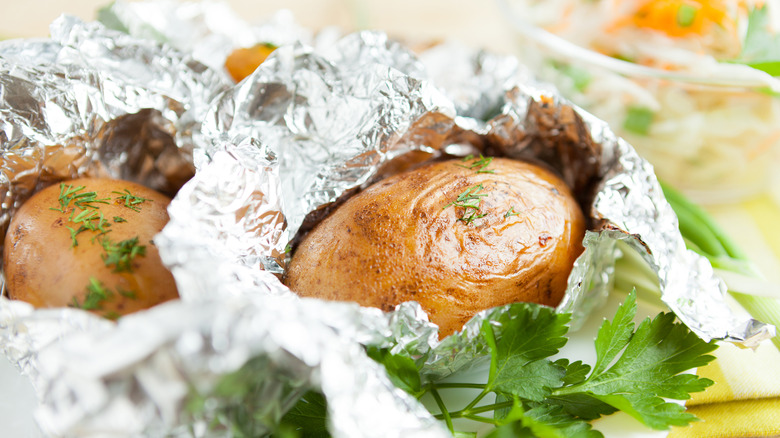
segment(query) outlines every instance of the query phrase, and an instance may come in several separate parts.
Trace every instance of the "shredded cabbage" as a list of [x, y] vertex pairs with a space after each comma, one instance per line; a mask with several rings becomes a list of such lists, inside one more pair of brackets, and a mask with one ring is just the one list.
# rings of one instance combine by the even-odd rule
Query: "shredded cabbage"
[[[660, 178], [681, 189], [699, 202], [718, 202], [736, 200], [765, 188], [780, 143], [780, 80], [770, 75], [780, 71], [780, 37], [774, 31], [780, 28], [780, 3], [754, 0], [512, 0], [508, 4], [516, 23], [531, 23], [536, 29], [517, 27], [538, 44], [523, 46], [526, 61], [535, 64], [541, 77], [554, 82], [565, 96], [607, 122], [653, 164]], [[566, 41], [552, 41], [555, 34]]]

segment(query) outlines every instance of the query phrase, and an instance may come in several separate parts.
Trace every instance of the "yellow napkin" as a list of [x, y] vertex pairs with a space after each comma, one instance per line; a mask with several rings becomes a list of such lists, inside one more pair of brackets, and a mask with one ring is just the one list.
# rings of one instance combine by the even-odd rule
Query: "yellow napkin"
[[[683, 428], [673, 428], [667, 438], [701, 438], [780, 437], [780, 353], [772, 343], [764, 342], [755, 350], [741, 349], [729, 343], [724, 343], [715, 351], [716, 360], [697, 371], [697, 375], [713, 380], [715, 384], [702, 393], [696, 393], [686, 404], [688, 411], [702, 420]], [[706, 208], [732, 238], [737, 237], [736, 241], [767, 276], [770, 281], [776, 282], [780, 275], [780, 233], [777, 228], [780, 223], [780, 197], [771, 192], [737, 205], [710, 207]]]
[[770, 342], [765, 342], [754, 351], [749, 349], [740, 349], [729, 343], [723, 343], [714, 354], [718, 358], [706, 366], [698, 369], [697, 374], [717, 382], [703, 392], [694, 394], [686, 404], [688, 411], [702, 420], [684, 428], [673, 428], [668, 438], [767, 437], [780, 435], [780, 353]]

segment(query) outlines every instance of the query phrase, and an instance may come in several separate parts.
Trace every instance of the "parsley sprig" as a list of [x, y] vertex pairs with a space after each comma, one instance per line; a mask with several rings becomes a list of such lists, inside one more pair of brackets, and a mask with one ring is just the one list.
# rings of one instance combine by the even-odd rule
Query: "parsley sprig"
[[[591, 421], [619, 410], [627, 413], [650, 428], [664, 430], [673, 425], [685, 425], [697, 419], [682, 407], [663, 399], [688, 399], [690, 393], [702, 391], [714, 382], [683, 372], [706, 364], [715, 358], [709, 354], [717, 347], [715, 343], [701, 340], [670, 313], [662, 313], [635, 326], [636, 296], [632, 291], [611, 322], [603, 322], [595, 341], [596, 361], [593, 366], [565, 359], [552, 359], [566, 343], [570, 314], [555, 313], [554, 309], [527, 303], [513, 304], [510, 317], [482, 324], [480, 333], [490, 352], [489, 373], [485, 383], [425, 382], [420, 363], [407, 356], [392, 354], [386, 349], [369, 348], [369, 355], [384, 365], [393, 384], [419, 399], [429, 394], [437, 404], [431, 410], [452, 432], [456, 432], [453, 420], [460, 418], [497, 426], [489, 436], [563, 437], [588, 438], [603, 436], [591, 427]], [[306, 400], [283, 419], [283, 424], [294, 425], [299, 433], [321, 426], [324, 422], [326, 403], [318, 403], [314, 412], [310, 401]], [[479, 390], [478, 395], [464, 406], [453, 409], [444, 402], [443, 392], [452, 391]], [[495, 394], [495, 403], [481, 404], [490, 394]]]

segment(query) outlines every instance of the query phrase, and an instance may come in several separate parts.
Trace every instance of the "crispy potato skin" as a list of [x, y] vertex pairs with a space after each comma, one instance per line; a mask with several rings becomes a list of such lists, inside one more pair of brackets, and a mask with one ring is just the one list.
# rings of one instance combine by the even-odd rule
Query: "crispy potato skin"
[[[440, 162], [382, 180], [349, 199], [309, 233], [296, 250], [284, 279], [289, 288], [303, 296], [355, 302], [389, 311], [402, 302], [416, 300], [439, 327], [441, 337], [451, 334], [481, 310], [514, 302], [534, 302], [555, 307], [562, 299], [574, 261], [582, 251], [585, 222], [582, 211], [563, 182], [553, 174], [535, 165], [496, 157], [486, 169], [495, 173], [480, 173], [465, 167], [460, 160]], [[462, 207], [448, 205], [468, 189], [480, 184], [482, 188], [478, 214], [484, 216], [468, 223], [460, 219], [469, 213]]]
[[[148, 188], [129, 182], [109, 179], [85, 178], [63, 183], [72, 187], [85, 186], [80, 192], [96, 192], [99, 198], [110, 198], [109, 204], [97, 204], [97, 210], [110, 223], [107, 234], [99, 237], [97, 231], [86, 230], [76, 235], [77, 243], [75, 247], [68, 226], [76, 231], [81, 225], [72, 221], [71, 214], [83, 211], [70, 204], [64, 212], [58, 211], [61, 188], [59, 184], [43, 189], [23, 204], [11, 221], [4, 245], [4, 269], [10, 298], [29, 302], [38, 308], [74, 306], [74, 302], [85, 303], [91, 279], [97, 280], [112, 293], [110, 297], [99, 302], [98, 308], [86, 309], [107, 317], [114, 317], [150, 307], [156, 304], [178, 297], [174, 279], [162, 263], [152, 239], [168, 221], [167, 206], [171, 199]], [[103, 258], [106, 252], [100, 240], [107, 236], [114, 243], [138, 237], [138, 245], [145, 245], [145, 255], [132, 257], [129, 271], [115, 272], [117, 265], [107, 266]], [[133, 195], [148, 199], [136, 206], [140, 211], [129, 208], [116, 192], [125, 193], [126, 188]], [[115, 218], [123, 218], [127, 222], [116, 222]]]

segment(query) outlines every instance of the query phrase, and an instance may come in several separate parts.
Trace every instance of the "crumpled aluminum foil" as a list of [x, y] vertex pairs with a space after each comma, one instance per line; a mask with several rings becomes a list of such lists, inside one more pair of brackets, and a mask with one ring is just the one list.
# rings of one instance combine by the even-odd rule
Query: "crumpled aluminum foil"
[[[350, 304], [299, 299], [278, 281], [287, 248], [298, 230], [304, 230], [362, 185], [434, 156], [475, 152], [545, 161], [560, 171], [592, 219], [585, 250], [575, 265], [561, 311], [572, 311], [580, 321], [607, 293], [618, 240], [627, 240], [658, 271], [665, 301], [685, 323], [705, 339], [722, 339], [752, 345], [774, 334], [773, 327], [734, 316], [723, 301], [724, 288], [703, 259], [685, 250], [672, 210], [663, 198], [650, 166], [603, 123], [565, 102], [547, 87], [531, 82], [531, 76], [515, 59], [459, 49], [418, 56], [378, 32], [357, 33], [315, 48], [300, 41], [281, 46], [251, 77], [231, 88], [212, 69], [236, 42], [202, 24], [212, 3], [118, 2], [107, 10], [126, 30], [167, 29], [155, 34], [163, 43], [113, 33], [95, 24], [63, 18], [54, 25], [53, 40], [20, 41], [0, 46], [0, 83], [9, 90], [32, 89], [21, 108], [12, 100], [1, 101], [3, 156], [26, 158], [24, 172], [8, 172], [2, 214], [8, 218], [30, 193], [49, 181], [89, 173], [91, 164], [124, 177], [127, 154], [117, 153], [108, 161], [99, 152], [102, 127], [144, 110], [158, 111], [180, 151], [196, 167], [195, 175], [180, 188], [169, 209], [171, 221], [155, 241], [176, 279], [182, 299], [123, 318], [116, 324], [76, 309], [34, 310], [24, 303], [0, 299], [0, 338], [3, 352], [31, 377], [41, 402], [37, 417], [47, 436], [88, 436], [110, 433], [123, 436], [230, 436], [243, 406], [253, 407], [250, 434], [263, 435], [309, 388], [321, 391], [327, 399], [331, 433], [335, 436], [447, 436], [447, 431], [413, 399], [390, 384], [382, 369], [366, 357], [362, 345], [382, 347], [425, 361], [424, 374], [433, 380], [474, 364], [485, 348], [477, 333], [485, 318], [499, 324], [518, 308], [512, 305], [481, 312], [458, 333], [439, 342], [436, 328], [416, 303], [404, 303], [388, 314]], [[220, 393], [221, 381], [239, 374], [254, 388], [240, 399]], [[208, 42], [198, 61], [187, 59], [187, 47], [172, 48], [183, 41], [196, 48], [200, 38]], [[59, 92], [66, 98], [55, 118], [46, 100]], [[462, 75], [448, 75], [434, 59], [447, 59]], [[39, 49], [46, 66], [19, 61]], [[75, 161], [62, 158], [71, 143], [79, 146]], [[139, 81], [126, 71], [148, 64]], [[256, 35], [270, 29], [243, 25]], [[165, 38], [168, 34], [189, 35], [179, 41]], [[53, 72], [38, 79], [37, 71]]]

